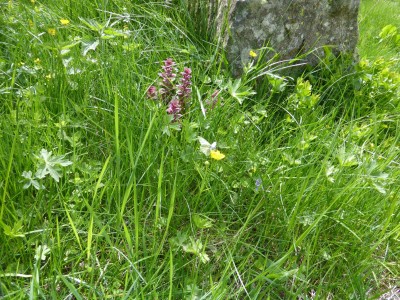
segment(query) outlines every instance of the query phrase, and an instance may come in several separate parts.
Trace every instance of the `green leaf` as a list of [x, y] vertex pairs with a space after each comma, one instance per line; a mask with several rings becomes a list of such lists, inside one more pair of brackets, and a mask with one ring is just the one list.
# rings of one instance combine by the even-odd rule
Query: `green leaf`
[[193, 254], [199, 257], [203, 263], [207, 263], [210, 260], [207, 254], [203, 252], [203, 245], [201, 241], [199, 239], [195, 240], [191, 237], [190, 236], [190, 241], [188, 244], [184, 244], [182, 247], [182, 248], [184, 252]]
[[199, 215], [195, 214], [197, 215], [193, 215], [192, 219], [193, 219], [195, 226], [200, 229], [209, 228], [211, 228], [213, 225], [211, 220], [207, 218], [204, 218]]
[[25, 237], [25, 234], [21, 231], [23, 227], [22, 222], [23, 224], [23, 220], [22, 219], [15, 223], [14, 222], [13, 228], [5, 224], [1, 225], [3, 226], [4, 233], [12, 238], [19, 237]]
[[269, 83], [271, 84], [272, 88], [271, 92], [274, 93], [279, 93], [284, 91], [287, 85], [287, 81], [286, 81], [285, 77], [278, 76], [273, 74], [268, 74], [267, 77]]
[[379, 35], [380, 39], [381, 38], [380, 42], [381, 42], [386, 39], [389, 39], [393, 37], [397, 34], [398, 31], [395, 25], [390, 24], [385, 26], [384, 26], [381, 31]]
[[325, 175], [327, 179], [329, 182], [334, 183], [335, 180], [333, 176], [333, 175], [339, 170], [329, 162], [328, 162], [326, 166], [325, 167]]
[[260, 257], [260, 258], [257, 259], [254, 263], [254, 265], [258, 270], [263, 271], [265, 267], [264, 268], [265, 264], [265, 259], [264, 259]]
[[35, 157], [42, 161], [41, 162], [35, 175], [38, 178], [43, 178], [49, 174], [57, 183], [62, 175], [58, 172], [61, 172], [61, 168], [59, 167], [63, 167], [68, 166], [72, 164], [72, 162], [64, 159], [65, 155], [57, 156], [53, 156], [51, 150], [49, 153], [46, 149], [42, 149], [39, 156]]
[[293, 158], [291, 154], [284, 152], [282, 154], [282, 159], [287, 162], [291, 165], [301, 165], [301, 159], [297, 159]]
[[339, 162], [340, 166], [344, 167], [348, 167], [357, 166], [359, 163], [357, 159], [355, 154], [351, 152], [351, 150], [345, 151], [347, 150], [343, 147], [341, 147], [338, 152], [336, 156]]
[[386, 190], [383, 185], [374, 181], [372, 181], [372, 184], [375, 189], [380, 193], [384, 195], [386, 194]]
[[101, 32], [99, 31], [103, 30], [106, 25], [103, 25], [94, 20], [86, 20], [82, 18], [79, 18], [81, 22], [85, 25], [90, 29], [94, 31]]
[[177, 246], [182, 247], [183, 247], [188, 238], [186, 233], [182, 233], [181, 231], [178, 231], [176, 236], [170, 239], [170, 243]]
[[113, 29], [114, 28], [108, 28], [104, 30], [104, 36], [103, 34], [101, 38], [104, 39], [108, 39], [118, 37], [127, 37], [127, 34], [121, 31]]
[[[74, 47], [80, 43], [81, 41], [81, 39], [79, 38], [75, 38], [72, 42], [69, 41], [61, 44], [59, 49], [62, 51], [63, 50], [68, 50]], [[62, 54], [62, 55], [66, 52], [60, 54]]]
[[46, 188], [36, 180], [36, 177], [32, 177], [32, 172], [30, 171], [23, 171], [22, 176], [23, 177], [25, 178], [25, 183], [23, 187], [23, 189], [28, 189], [31, 185], [35, 187], [35, 189], [40, 190]]
[[82, 41], [83, 50], [82, 51], [82, 55], [85, 56], [87, 55], [88, 51], [93, 50], [94, 52], [99, 44], [99, 39], [95, 39], [97, 40], [86, 41]]
[[167, 114], [164, 116], [164, 120], [163, 120], [166, 125], [162, 128], [162, 132], [168, 136], [170, 136], [172, 131], [180, 131], [181, 129], [181, 124], [177, 122], [173, 122], [174, 116], [169, 114]]
[[192, 122], [190, 122], [186, 119], [185, 118], [182, 122], [182, 129], [184, 133], [185, 139], [185, 141], [189, 144], [194, 142], [197, 141], [197, 128], [200, 126], [196, 123]]
[[228, 91], [230, 95], [234, 98], [241, 104], [243, 103], [245, 99], [252, 95], [256, 94], [251, 88], [241, 84], [241, 79], [237, 79], [232, 83], [231, 79], [230, 81], [229, 79], [228, 86]]
[[39, 245], [38, 249], [37, 247], [36, 250], [35, 255], [34, 257], [36, 261], [42, 260], [42, 261], [46, 260], [46, 255], [50, 253], [50, 248], [46, 245]]
[[389, 174], [382, 172], [379, 168], [379, 164], [374, 160], [372, 160], [372, 161], [364, 165], [365, 169], [365, 170], [367, 182], [369, 182], [372, 187], [376, 189], [379, 193], [383, 194], [387, 194], [385, 187], [387, 185], [389, 177]]

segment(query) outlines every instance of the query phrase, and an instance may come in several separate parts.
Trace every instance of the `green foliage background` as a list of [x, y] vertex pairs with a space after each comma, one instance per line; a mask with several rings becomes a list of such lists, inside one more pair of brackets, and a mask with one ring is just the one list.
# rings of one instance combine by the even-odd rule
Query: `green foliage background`
[[[233, 79], [225, 69], [223, 51], [211, 40], [194, 31], [194, 22], [188, 14], [184, 2], [154, 1], [10, 1], [0, 2], [0, 298], [9, 299], [114, 299], [310, 299], [315, 298], [360, 299], [384, 297], [398, 290], [400, 221], [399, 196], [399, 55], [396, 34], [381, 34], [384, 26], [391, 25], [400, 33], [397, 1], [361, 1], [359, 62], [352, 64], [328, 53], [318, 67], [307, 71], [298, 79], [277, 75], [261, 58], [265, 53], [259, 48], [241, 79]], [[192, 69], [192, 96], [180, 123], [171, 122], [164, 103], [147, 98], [148, 86], [158, 84], [163, 61], [169, 56], [175, 61], [178, 75], [186, 66]], [[215, 160], [201, 152], [198, 136], [214, 143], [226, 158]]]

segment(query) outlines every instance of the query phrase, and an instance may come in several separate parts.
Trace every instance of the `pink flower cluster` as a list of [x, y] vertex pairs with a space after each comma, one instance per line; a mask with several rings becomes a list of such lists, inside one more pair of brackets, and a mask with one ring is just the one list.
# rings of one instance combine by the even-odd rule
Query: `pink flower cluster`
[[169, 59], [164, 60], [162, 68], [163, 72], [158, 74], [160, 78], [159, 85], [159, 89], [155, 86], [150, 86], [147, 91], [148, 98], [155, 100], [159, 100], [168, 105], [166, 111], [169, 115], [173, 115], [173, 120], [177, 121], [181, 118], [187, 107], [192, 92], [191, 85], [191, 72], [192, 72], [190, 68], [184, 67], [184, 71], [180, 73], [179, 83], [175, 84], [176, 76], [176, 64], [170, 57]]

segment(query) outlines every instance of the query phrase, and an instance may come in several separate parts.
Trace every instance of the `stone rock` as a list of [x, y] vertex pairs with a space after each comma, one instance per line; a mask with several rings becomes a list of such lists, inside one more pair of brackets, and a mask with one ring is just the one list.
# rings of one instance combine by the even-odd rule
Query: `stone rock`
[[223, 44], [234, 75], [239, 75], [242, 71], [243, 65], [250, 61], [249, 51], [259, 49], [265, 46], [273, 48], [279, 55], [279, 60], [285, 60], [293, 58], [297, 55], [313, 52], [304, 58], [305, 63], [314, 65], [318, 62], [318, 58], [324, 55], [323, 46], [331, 46], [334, 54], [345, 53], [354, 54], [358, 38], [358, 26], [357, 19], [360, 0], [210, 0], [210, 7], [216, 10], [210, 12], [211, 19], [215, 19], [214, 25], [223, 39]]

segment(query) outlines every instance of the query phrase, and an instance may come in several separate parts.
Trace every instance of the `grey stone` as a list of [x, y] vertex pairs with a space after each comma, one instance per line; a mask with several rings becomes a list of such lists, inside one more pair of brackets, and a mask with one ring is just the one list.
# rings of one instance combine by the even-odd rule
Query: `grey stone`
[[[357, 19], [360, 0], [209, 0], [210, 12], [209, 19], [215, 21], [212, 26], [216, 27], [217, 32], [222, 38], [224, 47], [234, 75], [239, 75], [242, 71], [242, 67], [250, 60], [249, 51], [259, 49], [266, 45], [272, 48], [279, 54], [279, 60], [287, 60], [303, 54], [312, 53], [306, 56], [304, 61], [309, 64], [315, 65], [320, 57], [324, 55], [323, 46], [331, 46], [334, 53], [354, 53], [358, 38], [358, 26]], [[191, 0], [200, 2], [206, 0]]]

